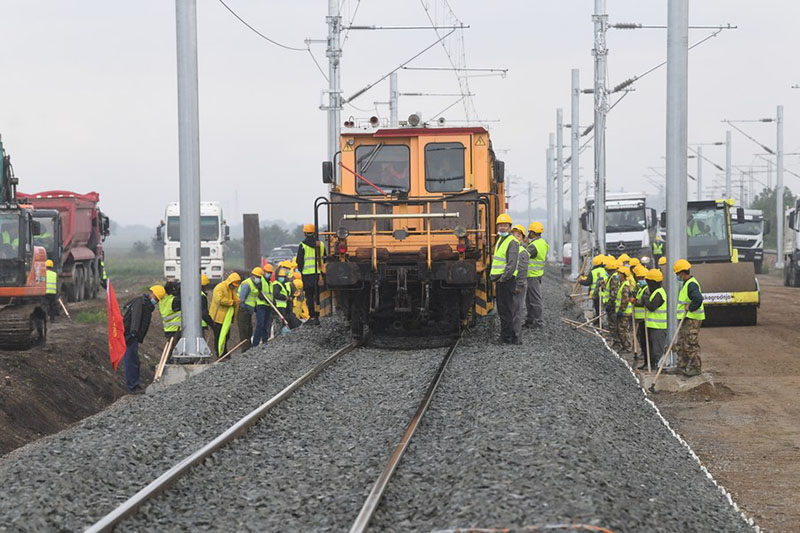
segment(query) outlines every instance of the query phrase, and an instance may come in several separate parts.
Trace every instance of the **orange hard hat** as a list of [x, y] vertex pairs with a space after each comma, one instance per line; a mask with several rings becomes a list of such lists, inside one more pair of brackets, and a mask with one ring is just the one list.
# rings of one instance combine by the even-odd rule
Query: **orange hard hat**
[[315, 225], [310, 223], [303, 225], [303, 232], [306, 233], [314, 233], [315, 231]]

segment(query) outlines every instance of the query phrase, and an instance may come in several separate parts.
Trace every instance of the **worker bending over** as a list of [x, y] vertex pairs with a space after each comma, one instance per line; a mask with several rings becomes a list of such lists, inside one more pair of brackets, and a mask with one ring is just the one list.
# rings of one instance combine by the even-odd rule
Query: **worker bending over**
[[227, 351], [227, 344], [229, 337], [231, 325], [235, 317], [236, 311], [239, 306], [239, 299], [237, 290], [241, 283], [241, 279], [238, 273], [233, 272], [223, 281], [214, 288], [209, 312], [213, 322], [212, 326], [215, 338], [215, 352], [218, 357], [224, 355]]
[[304, 324], [309, 325], [320, 325], [316, 307], [319, 302], [319, 288], [322, 284], [321, 275], [325, 251], [324, 244], [315, 237], [316, 229], [314, 224], [306, 224], [303, 228], [305, 239], [299, 244], [296, 262], [302, 276], [302, 284], [310, 318]]
[[529, 243], [527, 247], [530, 256], [527, 279], [527, 317], [525, 323], [526, 327], [543, 327], [543, 316], [542, 282], [547, 254], [550, 246], [542, 237], [545, 228], [540, 222], [536, 221], [530, 224], [528, 233]]
[[152, 314], [159, 299], [157, 295], [167, 293], [162, 285], [151, 286], [148, 293], [143, 294], [127, 303], [122, 310], [126, 350], [123, 357], [125, 371], [126, 385], [129, 392], [135, 394], [143, 392], [140, 383], [140, 361], [138, 353], [139, 344], [143, 342], [149, 330]]
[[664, 352], [666, 347], [667, 323], [667, 297], [666, 292], [662, 286], [663, 275], [660, 269], [649, 269], [645, 277], [648, 289], [642, 296], [640, 303], [646, 308], [645, 319], [649, 343], [646, 347], [645, 360], [640, 370], [655, 368]]
[[678, 368], [688, 377], [699, 375], [702, 371], [700, 354], [699, 331], [705, 316], [703, 301], [704, 300], [700, 284], [690, 271], [691, 267], [690, 263], [684, 259], [678, 259], [673, 266], [674, 272], [683, 283], [678, 296], [677, 315], [678, 320], [684, 319], [683, 324], [680, 329], [677, 348], [678, 358]]
[[517, 273], [515, 277], [515, 281], [514, 298], [515, 296], [513, 327], [515, 339], [521, 343], [523, 321], [526, 310], [525, 304], [527, 288], [527, 278], [529, 270], [529, 261], [530, 255], [527, 248], [527, 239], [525, 235], [525, 228], [521, 225], [516, 225], [512, 227], [511, 234], [520, 243], [517, 265]]
[[518, 241], [509, 233], [512, 223], [512, 218], [508, 214], [504, 213], [498, 216], [496, 220], [497, 238], [495, 244], [490, 273], [491, 280], [495, 283], [495, 294], [501, 326], [500, 339], [501, 343], [514, 344], [522, 341], [515, 338], [513, 326], [515, 295], [518, 256], [520, 246]]

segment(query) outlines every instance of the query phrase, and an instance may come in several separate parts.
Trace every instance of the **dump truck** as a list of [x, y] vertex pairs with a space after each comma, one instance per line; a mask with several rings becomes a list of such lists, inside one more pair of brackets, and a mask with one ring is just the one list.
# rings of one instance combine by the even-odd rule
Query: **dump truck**
[[784, 285], [792, 287], [800, 287], [800, 200], [797, 200], [794, 207], [786, 210], [784, 220], [784, 245], [783, 249], [784, 257]]
[[[700, 283], [703, 292], [706, 317], [703, 326], [744, 326], [757, 324], [757, 314], [760, 303], [760, 291], [753, 262], [739, 262], [738, 252], [733, 246], [731, 227], [732, 216], [739, 224], [745, 221], [744, 208], [733, 209], [734, 201], [729, 199], [687, 202], [687, 259], [692, 265], [692, 273]], [[661, 217], [662, 226], [666, 227], [666, 212]]]
[[[201, 272], [208, 277], [212, 286], [222, 281], [224, 277], [224, 243], [230, 239], [230, 229], [223, 217], [222, 208], [218, 202], [201, 202], [200, 209]], [[156, 229], [156, 239], [163, 244], [164, 258], [164, 278], [169, 281], [180, 281], [180, 208], [179, 203], [173, 202], [167, 205], [164, 218]]]
[[10, 158], [6, 153], [0, 137], [0, 348], [25, 349], [37, 342], [42, 343], [46, 341], [47, 319], [44, 304], [46, 289], [46, 253], [44, 248], [34, 244], [34, 237], [41, 232], [40, 224], [33, 218], [33, 207], [19, 202], [16, 189], [18, 181], [14, 174]]
[[[646, 264], [651, 265], [652, 251], [652, 244], [658, 228], [658, 219], [656, 210], [647, 206], [645, 193], [610, 193], [606, 195], [606, 254], [617, 257], [625, 252], [631, 257], [644, 258]], [[594, 219], [594, 199], [587, 199], [580, 215], [581, 228], [580, 247], [580, 254], [583, 259], [592, 254]]]
[[31, 194], [19, 193], [20, 200], [34, 207], [33, 217], [41, 224], [41, 234], [34, 237], [34, 244], [45, 248], [48, 259], [52, 260], [59, 279], [59, 294], [63, 294], [70, 303], [95, 298], [101, 291], [102, 270], [104, 258], [103, 243], [109, 233], [109, 218], [101, 212], [98, 206], [100, 195], [96, 192], [81, 194], [69, 191], [54, 190]]
[[765, 221], [763, 215], [763, 211], [755, 209], [744, 209], [744, 220], [740, 222], [736, 215], [739, 208], [735, 206], [731, 220], [732, 242], [738, 253], [738, 258], [740, 262], [752, 262], [754, 265], [755, 273], [759, 275], [762, 271], [764, 234], [769, 232], [770, 226], [769, 221]]

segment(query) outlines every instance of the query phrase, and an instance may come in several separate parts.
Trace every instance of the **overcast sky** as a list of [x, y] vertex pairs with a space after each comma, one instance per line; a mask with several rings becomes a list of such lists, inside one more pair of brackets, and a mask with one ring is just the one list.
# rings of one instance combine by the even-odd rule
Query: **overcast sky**
[[[121, 224], [157, 225], [166, 202], [178, 200], [174, 1], [166, 0], [0, 0], [0, 132], [25, 192], [59, 189], [100, 192], [104, 211]], [[297, 223], [311, 219], [313, 199], [327, 191], [320, 180], [320, 162], [325, 156], [325, 113], [318, 109], [325, 81], [306, 52], [287, 51], [265, 42], [232, 17], [217, 0], [198, 0], [202, 199], [221, 201], [230, 223], [248, 211]], [[509, 68], [508, 76], [471, 79], [478, 116], [490, 121], [492, 140], [507, 163], [507, 171], [536, 184], [537, 206], [543, 207], [545, 150], [559, 105], [569, 116], [571, 67], [581, 69], [582, 86], [592, 81], [592, 0], [449, 0], [458, 17], [471, 28], [464, 33], [468, 66]], [[697, 0], [691, 3], [691, 24], [732, 23], [740, 29], [726, 31], [690, 52], [690, 98], [689, 141], [706, 143], [725, 140], [723, 118], [748, 119], [775, 116], [777, 103], [786, 105], [786, 151], [800, 152], [800, 132], [796, 125], [800, 100], [798, 67], [800, 2], [785, 0]], [[608, 189], [656, 190], [643, 176], [664, 165], [666, 69], [662, 68], [633, 85], [635, 89], [608, 117]], [[349, 95], [378, 78], [435, 40], [429, 31], [352, 31], [345, 44], [342, 61], [344, 94]], [[326, 0], [265, 1], [228, 0], [229, 5], [257, 29], [288, 46], [302, 47], [305, 38], [325, 39]], [[609, 85], [646, 71], [666, 57], [666, 30], [609, 31]], [[362, 0], [354, 23], [385, 25], [428, 23], [420, 1]], [[607, 0], [610, 21], [666, 24], [666, 0]], [[402, 92], [453, 92], [459, 89], [452, 72], [400, 72], [399, 85]], [[427, 119], [454, 99], [402, 97], [399, 116], [420, 110]], [[734, 164], [758, 164], [756, 145], [734, 132]], [[772, 148], [775, 144], [774, 124], [743, 124], [748, 133]], [[353, 102], [364, 110], [389, 97], [386, 81]], [[439, 46], [414, 61], [416, 66], [446, 66], [448, 58]], [[582, 125], [591, 124], [592, 96], [582, 96]], [[724, 166], [724, 147], [707, 147], [704, 155]], [[581, 160], [583, 177], [592, 175], [591, 150]], [[343, 16], [349, 22], [358, 0], [344, 0]], [[465, 118], [462, 106], [455, 106], [444, 116], [453, 121]], [[323, 45], [311, 46], [319, 62], [327, 69]], [[787, 167], [800, 173], [800, 157], [787, 156]], [[786, 174], [786, 185], [800, 191], [800, 179]], [[346, 107], [343, 116], [365, 117], [370, 114]], [[708, 30], [692, 30], [690, 43], [704, 38]], [[704, 172], [709, 186], [717, 170], [708, 164]]]

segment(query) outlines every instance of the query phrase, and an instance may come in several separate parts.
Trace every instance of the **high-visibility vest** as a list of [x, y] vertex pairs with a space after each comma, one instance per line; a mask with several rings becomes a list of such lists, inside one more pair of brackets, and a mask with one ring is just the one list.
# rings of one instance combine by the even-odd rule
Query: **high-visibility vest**
[[181, 327], [181, 311], [173, 311], [172, 306], [174, 295], [165, 295], [159, 303], [159, 310], [162, 317], [163, 331], [170, 332], [179, 331]]
[[[201, 290], [201, 298], [205, 301], [206, 305], [207, 310], [208, 308], [208, 302], [206, 293]], [[201, 318], [201, 327], [203, 328], [207, 328], [208, 326], [206, 320]]]
[[663, 248], [664, 244], [663, 241], [654, 241], [653, 244], [653, 254], [656, 255], [663, 255]]
[[314, 247], [309, 246], [303, 242], [300, 243], [304, 251], [304, 260], [301, 271], [301, 275], [308, 275], [319, 274], [324, 254], [324, 245], [321, 241], [317, 241], [318, 249], [319, 250], [320, 264], [317, 266], [316, 257], [317, 252]]
[[661, 306], [654, 311], [646, 310], [646, 316], [645, 320], [647, 329], [667, 329], [667, 298], [666, 293], [663, 287], [660, 287], [651, 293], [648, 301], [651, 303], [657, 293], [661, 295], [663, 301]]
[[644, 293], [647, 289], [647, 285], [640, 287], [636, 293], [635, 298], [636, 301], [634, 305], [634, 318], [638, 320], [644, 320], [646, 317], [646, 308], [639, 303]]
[[287, 307], [288, 300], [291, 293], [286, 282], [282, 282], [279, 280], [274, 283], [278, 288], [281, 296], [277, 298], [274, 303], [278, 309], [282, 309]]
[[692, 225], [687, 226], [687, 236], [694, 237], [702, 234], [702, 232], [696, 220], [694, 220]]
[[104, 265], [104, 261], [102, 258], [100, 261], [101, 274], [101, 278], [103, 281], [107, 280], [107, 275], [106, 270]]
[[605, 280], [608, 276], [607, 272], [605, 270], [603, 266], [599, 266], [592, 269], [591, 273], [591, 282], [589, 295], [592, 299], [598, 291], [598, 285], [601, 280]]
[[[677, 319], [681, 320], [686, 312], [684, 307], [691, 303], [688, 294], [688, 288], [690, 283], [696, 283], [698, 291], [702, 292], [699, 282], [692, 276], [684, 283], [679, 293], [678, 298]], [[687, 315], [687, 319], [700, 320], [704, 320], [705, 318], [704, 305], [701, 303], [700, 307], [695, 311], [689, 311]]]
[[[544, 239], [540, 237], [532, 242], [530, 246], [534, 248], [532, 251], [529, 247], [529, 250], [531, 257], [529, 261], [527, 277], [541, 277], [544, 273], [546, 257], [550, 246]], [[538, 259], [534, 259], [534, 250], [536, 251], [535, 257]]]
[[255, 307], [259, 305], [265, 306], [269, 304], [262, 295], [262, 290], [266, 295], [270, 289], [269, 283], [265, 281], [263, 277], [260, 280], [260, 286], [257, 286], [255, 282], [251, 278], [247, 278], [244, 283], [248, 285], [250, 289], [247, 297], [244, 304], [249, 307]]
[[[622, 299], [623, 291], [626, 286], [630, 288], [631, 287], [630, 283], [627, 279], [625, 282], [621, 283], [617, 291], [615, 302], [615, 311], [619, 312], [623, 303]], [[624, 302], [626, 306], [622, 312], [624, 316], [630, 316], [633, 312], [632, 305], [630, 305], [630, 302]]]
[[53, 294], [53, 295], [57, 293], [57, 282], [58, 276], [56, 272], [50, 269], [47, 269], [46, 274], [46, 294]]
[[18, 247], [19, 241], [19, 237], [15, 237], [12, 241], [10, 233], [7, 231], [3, 231], [2, 234], [2, 244], [10, 245], [14, 247], [14, 248]]
[[605, 273], [607, 274], [601, 291], [601, 295], [602, 303], [605, 304], [609, 302], [610, 296], [610, 290], [609, 286], [611, 281], [616, 274], [617, 273], [611, 274]]
[[[509, 235], [508, 236], [499, 238], [495, 247], [490, 273], [491, 277], [500, 276], [504, 273], [507, 262], [507, 254], [508, 248], [511, 242], [516, 240], [513, 236]], [[517, 272], [516, 267], [512, 276], [516, 278]]]

